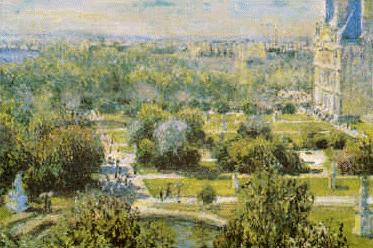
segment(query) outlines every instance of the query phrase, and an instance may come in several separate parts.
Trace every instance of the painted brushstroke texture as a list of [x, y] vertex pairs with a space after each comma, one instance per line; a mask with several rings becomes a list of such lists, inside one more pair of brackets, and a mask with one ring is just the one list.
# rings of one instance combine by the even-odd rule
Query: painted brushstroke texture
[[323, 0], [195, 0], [62, 0], [0, 0], [0, 33], [14, 33], [18, 34], [31, 33], [51, 33], [62, 32], [69, 33], [73, 32], [108, 35], [137, 35], [153, 37], [183, 37], [192, 36], [197, 37], [201, 36], [212, 37], [247, 37], [266, 38], [276, 28], [282, 37], [310, 37], [314, 32], [314, 23], [322, 18], [324, 11]]

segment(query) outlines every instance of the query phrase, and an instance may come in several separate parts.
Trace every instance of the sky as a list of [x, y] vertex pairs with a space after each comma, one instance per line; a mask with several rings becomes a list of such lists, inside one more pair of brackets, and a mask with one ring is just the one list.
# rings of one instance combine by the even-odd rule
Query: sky
[[315, 23], [323, 18], [324, 12], [324, 0], [0, 0], [0, 34], [54, 34], [58, 33], [73, 34], [85, 34], [123, 36], [142, 36], [156, 38], [192, 37], [230, 38], [262, 38], [267, 39], [272, 37], [276, 29], [279, 37], [311, 37], [314, 32]]

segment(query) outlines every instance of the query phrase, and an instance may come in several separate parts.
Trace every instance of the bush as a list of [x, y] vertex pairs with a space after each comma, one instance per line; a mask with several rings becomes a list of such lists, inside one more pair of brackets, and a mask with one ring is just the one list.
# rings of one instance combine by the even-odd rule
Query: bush
[[136, 157], [138, 162], [144, 166], [150, 166], [152, 162], [155, 150], [155, 146], [154, 142], [148, 139], [142, 139], [140, 143], [136, 153]]
[[322, 224], [316, 224], [309, 221], [309, 215], [311, 211], [313, 202], [313, 197], [309, 191], [309, 186], [306, 184], [298, 184], [295, 179], [283, 178], [274, 171], [259, 171], [241, 188], [245, 198], [245, 204], [239, 216], [230, 222], [223, 230], [221, 235], [217, 236], [214, 242], [214, 248], [266, 247], [305, 247], [328, 248], [343, 248], [348, 247], [347, 240], [343, 232], [343, 225], [337, 232]]
[[242, 108], [243, 112], [247, 115], [253, 115], [257, 114], [258, 110], [257, 109], [257, 105], [252, 103], [253, 102], [249, 101], [244, 104], [243, 104]]
[[33, 149], [33, 162], [29, 169], [25, 172], [24, 180], [27, 190], [33, 198], [43, 192], [56, 191], [58, 192], [65, 191], [69, 192], [84, 189], [85, 185], [92, 182], [92, 173], [97, 173], [104, 159], [104, 152], [103, 147], [98, 137], [94, 135], [93, 131], [88, 128], [77, 126], [69, 126], [54, 129], [47, 134], [43, 136]]
[[228, 103], [226, 102], [218, 102], [217, 104], [216, 102], [215, 108], [218, 113], [223, 114], [224, 114], [230, 111], [230, 108]]
[[167, 247], [172, 247], [174, 244], [174, 234], [170, 229], [163, 225], [152, 222], [141, 224], [138, 212], [132, 208], [130, 204], [124, 199], [101, 195], [97, 196], [86, 196], [75, 209], [74, 214], [70, 216], [66, 216], [65, 221], [61, 223], [49, 233], [46, 240], [51, 246], [47, 247], [117, 247], [121, 248], [128, 247], [138, 248]]
[[328, 138], [322, 135], [316, 135], [314, 138], [315, 147], [318, 149], [327, 149], [329, 146], [329, 142]]
[[283, 106], [282, 106], [281, 110], [283, 114], [295, 114], [297, 110], [297, 107], [292, 103], [287, 103]]
[[248, 119], [245, 123], [242, 123], [237, 131], [237, 132], [241, 137], [246, 138], [256, 138], [260, 136], [268, 140], [272, 139], [272, 131], [270, 127], [260, 118], [258, 117]]
[[197, 198], [198, 200], [203, 202], [204, 205], [210, 204], [214, 202], [216, 199], [216, 193], [214, 189], [209, 185], [206, 185], [197, 196]]

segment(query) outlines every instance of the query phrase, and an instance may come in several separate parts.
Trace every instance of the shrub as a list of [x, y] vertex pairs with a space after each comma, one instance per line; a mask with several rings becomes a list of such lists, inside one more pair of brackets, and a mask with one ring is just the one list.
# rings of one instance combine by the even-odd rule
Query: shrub
[[274, 171], [259, 171], [241, 188], [245, 198], [245, 204], [240, 215], [231, 221], [223, 230], [221, 235], [217, 236], [214, 242], [214, 248], [266, 247], [291, 247], [342, 248], [348, 247], [347, 240], [343, 232], [343, 225], [337, 232], [322, 224], [316, 224], [309, 221], [309, 215], [312, 208], [313, 198], [309, 191], [309, 186], [306, 184], [298, 184], [295, 179], [283, 178]]
[[295, 104], [291, 103], [287, 103], [283, 106], [282, 106], [281, 110], [283, 114], [295, 114], [297, 110], [297, 106], [296, 108]]
[[153, 159], [154, 154], [155, 150], [155, 146], [154, 142], [148, 139], [142, 139], [140, 143], [136, 153], [136, 157], [138, 162], [145, 166], [150, 166]]
[[202, 201], [204, 205], [210, 204], [214, 202], [216, 199], [216, 193], [214, 189], [209, 185], [206, 185], [197, 196], [198, 200]]
[[31, 195], [31, 197], [36, 196], [42, 192], [51, 191], [55, 191], [59, 192], [64, 191], [68, 192], [83, 189], [87, 183], [92, 182], [92, 173], [98, 172], [103, 161], [104, 157], [103, 147], [98, 137], [88, 128], [77, 126], [54, 128], [51, 132], [41, 138], [40, 142], [35, 145], [33, 153], [32, 165], [25, 173], [24, 180], [27, 190]]
[[47, 237], [47, 241], [51, 246], [47, 247], [117, 247], [121, 248], [128, 247], [140, 248], [163, 247], [172, 247], [174, 243], [174, 236], [172, 231], [164, 225], [159, 225], [154, 222], [150, 222], [143, 224], [140, 223], [140, 219], [137, 211], [133, 209], [126, 199], [112, 197], [103, 195], [95, 196], [88, 195], [84, 198], [75, 209], [73, 215], [65, 217], [65, 221], [61, 222]]

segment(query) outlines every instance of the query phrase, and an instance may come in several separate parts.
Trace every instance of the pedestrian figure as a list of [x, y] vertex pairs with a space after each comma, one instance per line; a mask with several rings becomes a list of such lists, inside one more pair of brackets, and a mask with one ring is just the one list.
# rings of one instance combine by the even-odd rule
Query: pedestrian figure
[[128, 186], [128, 175], [126, 175], [125, 178], [125, 186]]
[[52, 207], [51, 204], [52, 206], [51, 200], [51, 199], [52, 198], [48, 197], [47, 205], [47, 209], [48, 213], [51, 213], [52, 211]]
[[44, 195], [44, 213], [45, 215], [48, 211], [48, 204], [49, 198], [48, 200], [48, 195], [46, 192]]
[[165, 199], [168, 199], [166, 198], [170, 197], [172, 192], [171, 191], [171, 183], [168, 183], [166, 188]]
[[161, 189], [159, 193], [160, 199], [163, 203], [163, 190]]

